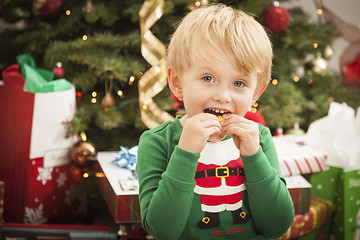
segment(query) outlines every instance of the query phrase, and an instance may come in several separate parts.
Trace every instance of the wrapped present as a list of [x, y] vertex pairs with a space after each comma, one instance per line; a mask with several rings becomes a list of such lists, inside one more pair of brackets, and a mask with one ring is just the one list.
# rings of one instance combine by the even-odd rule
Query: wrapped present
[[[42, 224], [56, 219], [59, 215], [74, 212], [75, 202], [71, 203], [66, 196], [69, 191], [80, 179], [77, 169], [73, 167], [68, 153], [70, 149], [78, 140], [78, 136], [67, 136], [66, 124], [72, 119], [75, 113], [76, 101], [74, 86], [67, 84], [63, 85], [64, 81], [58, 82], [60, 86], [52, 88], [57, 83], [51, 83], [50, 79], [45, 80], [45, 76], [51, 77], [51, 73], [47, 73], [43, 70], [37, 69], [33, 62], [32, 58], [27, 56], [19, 56], [20, 69], [25, 79], [25, 84], [18, 83], [8, 86], [5, 80], [5, 85], [0, 85], [0, 111], [3, 115], [0, 119], [0, 179], [6, 182], [7, 190], [5, 194], [6, 209], [4, 211], [4, 221], [9, 222], [22, 222]], [[27, 92], [35, 86], [40, 87], [34, 92]], [[16, 81], [22, 81], [17, 74], [18, 78], [11, 78]], [[36, 85], [27, 81], [39, 81]], [[45, 89], [52, 90], [51, 92], [41, 92]], [[15, 68], [8, 72], [13, 72], [19, 70]], [[24, 85], [24, 90], [18, 87]], [[49, 81], [48, 85], [43, 81]], [[35, 79], [37, 77], [43, 80]], [[4, 76], [6, 79], [7, 72]]]
[[330, 235], [329, 235], [331, 228], [331, 221], [329, 221], [323, 225], [319, 228], [311, 231], [297, 238], [297, 240], [323, 240], [330, 239]]
[[312, 197], [310, 205], [309, 212], [302, 214], [295, 214], [294, 220], [291, 226], [287, 232], [281, 237], [276, 240], [285, 240], [298, 238], [298, 237], [310, 232], [311, 231], [319, 228], [323, 225], [327, 223], [330, 219], [332, 207], [332, 203], [321, 199]]
[[328, 159], [329, 170], [324, 172], [313, 174], [310, 180], [313, 186], [313, 195], [319, 197], [332, 201], [335, 205], [334, 218], [331, 234], [331, 239], [360, 239], [360, 140], [359, 136], [360, 132], [360, 108], [356, 111], [345, 104], [341, 104], [333, 102], [330, 106], [328, 115], [316, 121], [311, 124], [306, 135], [310, 144], [317, 148], [321, 149], [327, 153]]
[[102, 172], [105, 176], [97, 178], [100, 191], [116, 223], [129, 222], [140, 222], [141, 220], [138, 196], [138, 181], [134, 171], [125, 167], [121, 167], [115, 162], [116, 158], [116, 152], [98, 152], [98, 164], [94, 167], [98, 172]]
[[311, 190], [312, 186], [311, 185], [303, 176], [299, 175], [295, 176], [285, 177], [285, 178], [289, 192], [293, 201], [295, 209], [295, 214], [304, 214], [308, 212], [309, 211], [311, 196]]
[[289, 176], [305, 174], [316, 172], [320, 172], [327, 169], [327, 156], [323, 151], [318, 148], [313, 147], [308, 144], [306, 140], [305, 136], [285, 135], [283, 136], [273, 137], [273, 139], [278, 155], [281, 172], [283, 177]]

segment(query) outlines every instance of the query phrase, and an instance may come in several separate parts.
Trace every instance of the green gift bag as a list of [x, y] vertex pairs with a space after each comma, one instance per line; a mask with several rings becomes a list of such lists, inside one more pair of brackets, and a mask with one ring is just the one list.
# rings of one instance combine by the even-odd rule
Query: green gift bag
[[332, 229], [333, 231], [334, 239], [349, 239], [360, 240], [360, 169], [356, 170], [347, 172], [342, 172], [340, 176], [338, 187], [336, 192], [337, 196], [335, 200], [336, 207], [334, 215], [334, 224]]
[[311, 175], [310, 182], [312, 185], [312, 192], [313, 196], [321, 198], [332, 202], [335, 203], [335, 201], [338, 196], [338, 192], [340, 185], [340, 177], [343, 172], [343, 169], [337, 167], [329, 166], [328, 170], [322, 172], [314, 173]]
[[360, 107], [356, 111], [344, 103], [339, 103], [331, 102], [328, 115], [312, 123], [311, 124], [306, 134], [307, 141], [311, 146], [316, 147], [324, 151], [327, 155], [327, 165], [331, 166], [328, 171], [313, 174], [310, 181], [312, 185], [313, 196], [319, 197], [333, 202], [335, 207], [333, 213], [333, 218], [331, 224], [331, 239], [344, 240], [360, 240], [360, 136]]
[[328, 171], [313, 174], [310, 181], [313, 187], [312, 192], [313, 192], [313, 196], [325, 199], [333, 202], [335, 207], [333, 214], [333, 218], [331, 230], [332, 239], [339, 240], [349, 239], [354, 240], [360, 240], [360, 169], [346, 172], [341, 168], [334, 167], [330, 167]]

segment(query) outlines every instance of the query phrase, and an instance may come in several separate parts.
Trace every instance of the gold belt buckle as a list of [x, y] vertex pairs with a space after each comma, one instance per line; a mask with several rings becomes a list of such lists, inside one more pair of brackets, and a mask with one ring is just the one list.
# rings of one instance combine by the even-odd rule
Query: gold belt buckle
[[[217, 178], [219, 178], [228, 177], [229, 175], [229, 168], [227, 167], [217, 167], [215, 170], [215, 174]], [[225, 175], [220, 175], [219, 177], [219, 169], [221, 174], [222, 173], [227, 174]]]

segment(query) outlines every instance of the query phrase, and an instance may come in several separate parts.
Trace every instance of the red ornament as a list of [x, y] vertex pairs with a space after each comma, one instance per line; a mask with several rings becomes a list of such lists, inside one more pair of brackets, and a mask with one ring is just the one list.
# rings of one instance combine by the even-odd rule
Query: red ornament
[[263, 15], [263, 21], [265, 26], [271, 31], [275, 33], [284, 31], [288, 25], [290, 21], [290, 15], [288, 11], [284, 8], [277, 6], [272, 6], [265, 10], [265, 11]]
[[350, 45], [342, 54], [340, 58], [340, 65], [342, 77], [342, 80], [344, 85], [355, 86], [360, 89], [360, 41], [359, 43], [355, 43]]
[[57, 66], [52, 69], [52, 70], [54, 74], [54, 79], [58, 79], [65, 78], [66, 76], [66, 74], [61, 62], [59, 62], [55, 65]]
[[345, 73], [348, 76], [352, 78], [355, 78], [360, 79], [360, 54], [354, 61], [347, 64], [346, 63], [347, 69]]
[[36, 17], [38, 17], [41, 21], [50, 22], [56, 20], [57, 20], [60, 15], [61, 10], [62, 6], [62, 0], [34, 0], [33, 3], [33, 12]]

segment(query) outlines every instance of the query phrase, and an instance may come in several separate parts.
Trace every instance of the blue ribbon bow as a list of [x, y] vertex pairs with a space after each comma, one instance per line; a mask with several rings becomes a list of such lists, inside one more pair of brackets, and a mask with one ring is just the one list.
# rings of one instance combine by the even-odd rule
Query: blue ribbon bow
[[137, 158], [138, 146], [135, 146], [129, 149], [129, 148], [121, 146], [120, 149], [121, 149], [118, 153], [114, 153], [116, 160], [113, 161], [114, 164], [120, 167], [129, 169], [130, 170], [134, 172], [136, 169]]

